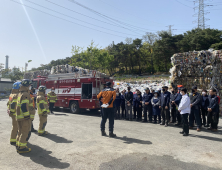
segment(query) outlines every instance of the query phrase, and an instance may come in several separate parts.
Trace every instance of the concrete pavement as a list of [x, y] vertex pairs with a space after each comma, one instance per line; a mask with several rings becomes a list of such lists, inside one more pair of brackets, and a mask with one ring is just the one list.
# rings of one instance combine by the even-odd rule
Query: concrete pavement
[[[27, 170], [61, 169], [78, 170], [157, 170], [184, 170], [211, 170], [222, 169], [222, 123], [219, 124], [219, 132], [213, 133], [206, 130], [199, 132], [191, 129], [189, 137], [184, 137], [178, 133], [182, 130], [173, 126], [165, 127], [155, 124], [144, 123], [119, 120], [115, 121], [115, 132], [118, 138], [101, 137], [99, 128], [101, 119], [98, 113], [85, 112], [82, 114], [72, 114], [67, 111], [55, 112], [55, 115], [49, 115], [46, 129], [50, 134], [45, 137], [41, 137], [34, 133], [31, 136], [28, 145], [33, 150], [29, 153], [23, 154], [17, 154], [15, 147], [9, 144], [11, 125], [11, 118], [7, 115], [6, 108], [7, 100], [1, 100], [0, 103], [0, 147], [0, 169], [5, 170]], [[36, 114], [33, 127], [38, 128], [38, 115]], [[106, 127], [109, 126], [107, 121]], [[108, 134], [108, 127], [106, 131]]]

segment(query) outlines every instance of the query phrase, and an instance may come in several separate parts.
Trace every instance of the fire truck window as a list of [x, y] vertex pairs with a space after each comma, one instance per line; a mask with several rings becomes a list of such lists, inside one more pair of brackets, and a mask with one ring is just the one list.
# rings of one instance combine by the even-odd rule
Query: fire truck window
[[33, 87], [34, 88], [36, 89], [37, 87], [37, 81], [32, 81]]
[[92, 84], [82, 84], [82, 99], [92, 99]]

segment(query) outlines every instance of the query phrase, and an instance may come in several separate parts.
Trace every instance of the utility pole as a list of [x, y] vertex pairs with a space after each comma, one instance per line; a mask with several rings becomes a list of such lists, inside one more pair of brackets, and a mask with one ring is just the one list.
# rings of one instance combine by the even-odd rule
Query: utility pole
[[168, 35], [172, 35], [172, 30], [176, 30], [177, 29], [173, 29], [171, 28], [175, 25], [170, 25], [166, 27], [169, 27], [168, 33], [170, 34]]

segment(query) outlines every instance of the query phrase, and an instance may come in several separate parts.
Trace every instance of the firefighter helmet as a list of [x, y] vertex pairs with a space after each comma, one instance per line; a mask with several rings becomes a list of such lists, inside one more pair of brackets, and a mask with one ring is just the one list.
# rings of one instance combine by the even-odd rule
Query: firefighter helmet
[[44, 92], [46, 89], [46, 87], [44, 86], [40, 86], [38, 90], [41, 92]]
[[17, 82], [13, 84], [13, 88], [11, 89], [19, 89], [21, 85], [21, 82]]
[[21, 81], [21, 85], [27, 87], [28, 87], [33, 83], [28, 79], [24, 79]]

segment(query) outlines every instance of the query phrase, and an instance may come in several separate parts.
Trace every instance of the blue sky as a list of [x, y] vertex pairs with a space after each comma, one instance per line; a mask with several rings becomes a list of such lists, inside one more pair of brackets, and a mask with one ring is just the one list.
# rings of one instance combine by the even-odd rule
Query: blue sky
[[[0, 30], [0, 63], [5, 63], [5, 56], [9, 54], [9, 67], [11, 68], [15, 66], [20, 68], [25, 66], [25, 62], [32, 60], [27, 69], [40, 66], [40, 64], [46, 64], [53, 60], [65, 58], [71, 56], [71, 51], [72, 45], [87, 47], [93, 39], [100, 47], [105, 47], [113, 42], [118, 43], [125, 40], [126, 37], [133, 38], [141, 38], [147, 32], [155, 32], [168, 29], [167, 25], [173, 25], [173, 34], [179, 34], [197, 27], [197, 24], [192, 23], [198, 18], [192, 16], [199, 11], [193, 9], [194, 5], [193, 0], [104, 0], [77, 0], [75, 1], [101, 14], [117, 20], [125, 24], [115, 24], [110, 20], [102, 17], [76, 4], [71, 0], [1, 0], [0, 11], [0, 19], [1, 23]], [[214, 6], [206, 6], [205, 10], [211, 12], [205, 16], [210, 19], [206, 23], [209, 27], [222, 30], [222, 24], [221, 19], [222, 13], [222, 0], [205, 0], [205, 4]], [[37, 11], [28, 7], [23, 7], [19, 2], [43, 12]], [[132, 26], [138, 27], [133, 31]]]

